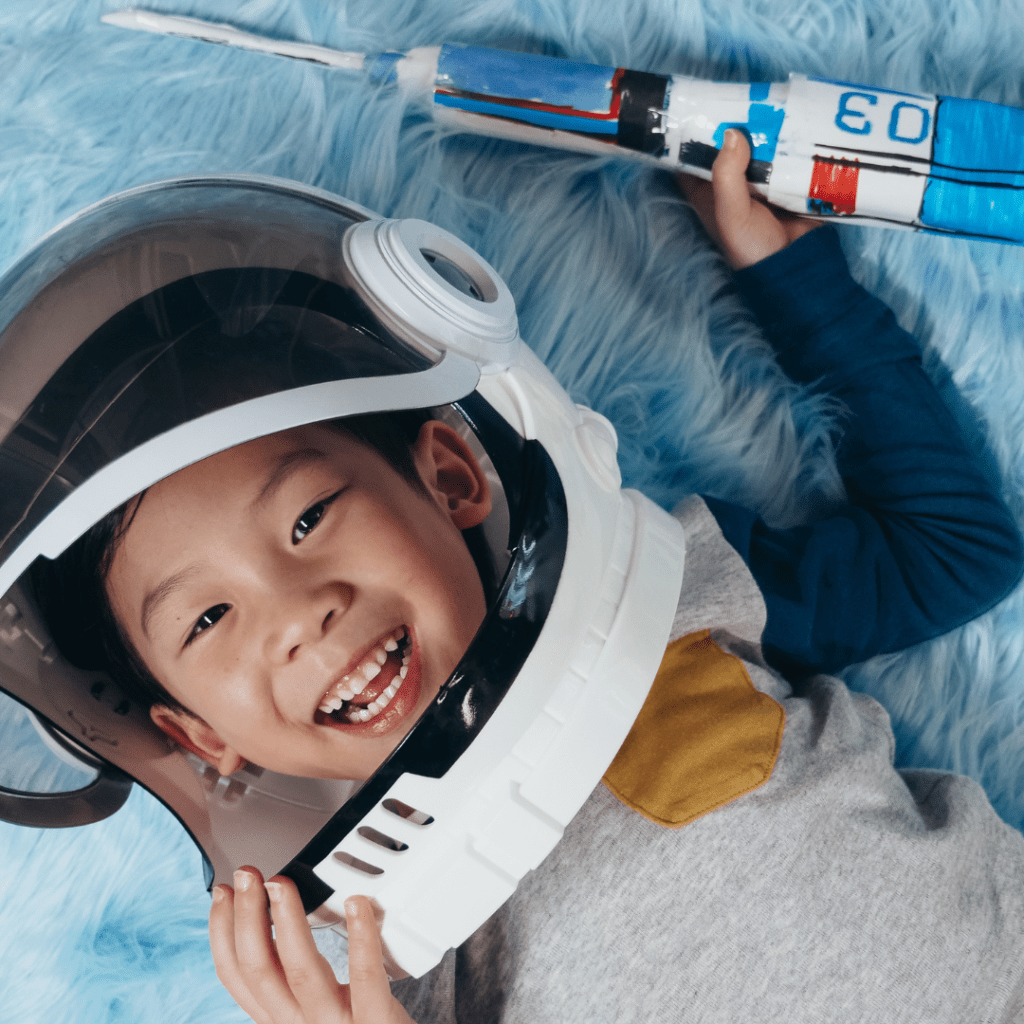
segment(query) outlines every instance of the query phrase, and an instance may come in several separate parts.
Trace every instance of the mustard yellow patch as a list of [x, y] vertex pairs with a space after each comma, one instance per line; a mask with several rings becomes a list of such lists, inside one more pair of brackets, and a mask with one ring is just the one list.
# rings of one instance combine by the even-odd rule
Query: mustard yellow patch
[[785, 716], [780, 704], [755, 689], [741, 660], [723, 651], [705, 629], [670, 643], [651, 690], [629, 734], [603, 779], [619, 800], [657, 824], [677, 828], [757, 788], [770, 777], [779, 752]]

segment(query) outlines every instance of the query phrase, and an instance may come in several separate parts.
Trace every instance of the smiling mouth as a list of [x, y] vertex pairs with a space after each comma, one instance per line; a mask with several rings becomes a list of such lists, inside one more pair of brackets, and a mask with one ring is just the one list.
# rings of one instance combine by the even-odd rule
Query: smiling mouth
[[372, 722], [384, 713], [404, 684], [409, 669], [411, 645], [407, 630], [403, 626], [384, 636], [370, 652], [368, 652], [358, 666], [328, 689], [321, 700], [318, 710], [339, 724], [358, 725]]

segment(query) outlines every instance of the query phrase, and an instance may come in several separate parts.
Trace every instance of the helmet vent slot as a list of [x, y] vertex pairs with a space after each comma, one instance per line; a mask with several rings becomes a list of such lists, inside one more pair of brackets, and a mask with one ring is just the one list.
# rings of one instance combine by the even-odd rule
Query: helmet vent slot
[[384, 800], [381, 806], [386, 810], [419, 826], [426, 826], [435, 821], [433, 817], [400, 801], [388, 798]]
[[336, 851], [333, 855], [335, 860], [349, 867], [366, 875], [373, 876], [383, 875], [384, 871], [380, 868], [359, 859], [343, 851]]
[[364, 838], [386, 849], [396, 852], [401, 852], [409, 849], [408, 844], [395, 839], [369, 826], [363, 826], [357, 829], [358, 834]]

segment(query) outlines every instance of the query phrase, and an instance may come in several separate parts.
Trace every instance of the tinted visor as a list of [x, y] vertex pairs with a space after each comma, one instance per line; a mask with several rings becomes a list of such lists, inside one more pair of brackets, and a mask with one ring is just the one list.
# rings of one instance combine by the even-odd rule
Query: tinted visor
[[386, 331], [351, 289], [302, 272], [265, 268], [212, 270], [174, 282], [130, 304], [92, 334], [63, 362], [0, 445], [0, 561], [69, 493], [104, 466], [156, 436], [206, 414], [237, 403], [304, 386], [346, 379], [413, 373], [431, 366], [431, 361]]

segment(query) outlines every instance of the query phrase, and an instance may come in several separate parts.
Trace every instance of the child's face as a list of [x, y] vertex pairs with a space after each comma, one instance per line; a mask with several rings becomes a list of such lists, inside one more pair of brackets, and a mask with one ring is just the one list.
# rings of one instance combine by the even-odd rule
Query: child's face
[[[483, 521], [491, 507], [484, 473], [458, 434], [436, 420], [423, 426], [412, 453], [427, 494], [418, 491], [371, 448], [318, 424], [260, 438], [202, 461], [154, 485], [145, 494], [113, 560], [107, 586], [115, 614], [153, 675], [202, 722], [157, 705], [151, 716], [164, 731], [229, 775], [247, 761], [298, 777], [366, 778], [409, 730], [464, 654], [486, 611], [481, 580], [460, 531]], [[329, 691], [365, 706], [390, 685], [394, 695], [365, 723], [319, 710]], [[383, 650], [389, 639], [404, 630], [408, 639], [395, 650]], [[387, 656], [379, 674], [359, 670], [380, 660]], [[407, 656], [407, 672], [395, 692], [403, 656]]]

